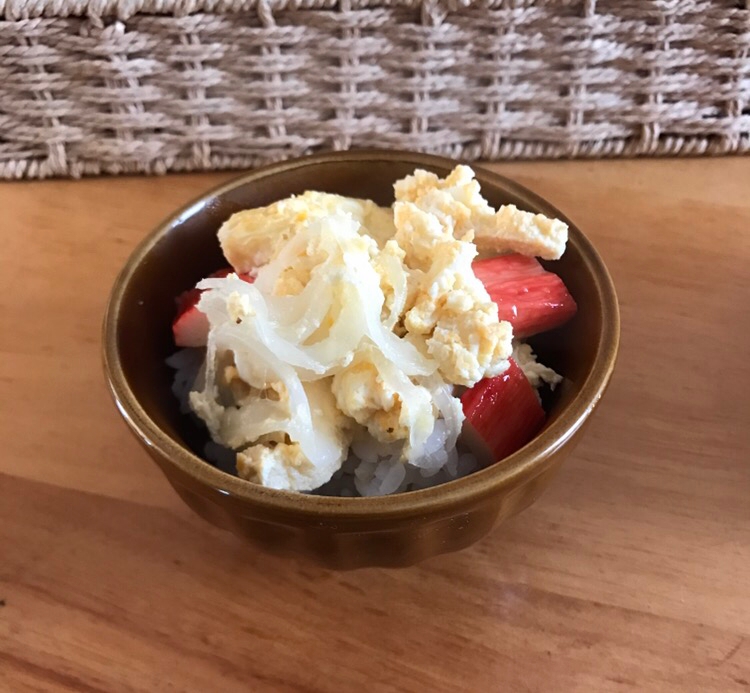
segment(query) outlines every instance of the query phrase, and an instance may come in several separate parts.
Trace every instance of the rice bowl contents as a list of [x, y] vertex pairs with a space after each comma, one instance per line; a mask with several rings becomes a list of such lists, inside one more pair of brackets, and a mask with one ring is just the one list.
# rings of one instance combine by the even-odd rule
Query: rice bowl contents
[[[528, 442], [545, 418], [535, 388], [557, 385], [560, 375], [536, 362], [530, 347], [514, 340], [514, 321], [519, 311], [503, 309], [509, 285], [480, 279], [474, 268], [496, 276], [519, 253], [530, 257], [512, 266], [526, 273], [528, 285], [545, 283], [544, 301], [521, 306], [525, 336], [560, 325], [575, 313], [575, 303], [557, 277], [535, 265], [534, 254], [553, 260], [563, 253], [568, 231], [563, 222], [505, 207], [495, 212], [482, 197], [471, 168], [459, 165], [445, 180], [422, 170], [396, 182], [393, 209], [380, 208], [372, 202], [312, 191], [261, 208], [236, 213], [219, 229], [218, 238], [232, 269], [203, 280], [181, 297], [173, 329], [177, 346], [188, 347], [168, 360], [177, 371], [174, 388], [184, 407], [204, 424], [213, 440], [205, 453], [223, 467], [230, 449], [237, 475], [249, 481], [282, 490], [350, 495], [376, 495], [417, 489], [462, 476]], [[499, 441], [486, 422], [502, 427], [504, 412], [522, 422]], [[477, 262], [478, 245], [500, 255], [495, 273], [492, 259]], [[482, 446], [464, 444], [468, 428], [475, 428]]]

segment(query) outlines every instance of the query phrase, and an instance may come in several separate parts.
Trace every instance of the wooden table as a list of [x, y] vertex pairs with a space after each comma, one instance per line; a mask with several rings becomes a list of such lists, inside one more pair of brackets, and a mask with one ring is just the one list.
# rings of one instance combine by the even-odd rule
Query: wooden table
[[0, 691], [9, 691], [532, 691], [750, 691], [750, 195], [750, 159], [506, 164], [495, 168], [536, 190], [571, 215], [600, 248], [619, 289], [623, 318], [621, 356], [612, 386], [587, 435], [548, 493], [531, 508], [468, 551], [433, 559], [414, 569], [331, 573], [308, 564], [261, 555], [190, 513], [131, 437], [108, 398], [100, 366], [100, 327], [105, 300], [116, 273], [141, 235], [173, 209], [231, 174], [1, 184], [0, 339]]

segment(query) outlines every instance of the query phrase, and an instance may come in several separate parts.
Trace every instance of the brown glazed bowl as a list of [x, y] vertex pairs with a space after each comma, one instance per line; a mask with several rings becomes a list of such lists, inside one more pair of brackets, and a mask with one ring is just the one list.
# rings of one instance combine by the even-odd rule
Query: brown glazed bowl
[[[571, 223], [569, 246], [562, 260], [552, 264], [579, 304], [578, 316], [562, 328], [531, 340], [541, 360], [566, 377], [548, 404], [548, 421], [538, 436], [515, 454], [470, 476], [429, 489], [383, 497], [341, 498], [299, 494], [267, 489], [221, 471], [198, 456], [207, 435], [179, 411], [165, 359], [175, 351], [171, 331], [176, 296], [225, 263], [216, 236], [219, 225], [237, 210], [266, 205], [276, 200], [311, 189], [371, 199], [385, 206], [392, 202], [392, 183], [420, 166], [444, 177], [457, 163], [445, 158], [405, 152], [362, 151], [324, 154], [272, 165], [238, 177], [181, 209], [147, 236], [134, 252], [115, 282], [106, 312], [103, 336], [104, 368], [113, 397], [125, 421], [184, 501], [203, 518], [246, 538], [253, 548], [311, 558], [326, 567], [409, 566], [436, 554], [462, 549], [477, 541], [499, 521], [518, 513], [536, 500], [581, 435], [586, 422], [603, 395], [615, 365], [619, 336], [619, 313], [614, 287], [602, 260], [586, 237]], [[484, 195], [494, 207], [507, 202], [554, 217], [566, 218], [545, 201], [514, 182], [479, 168], [475, 169]]]

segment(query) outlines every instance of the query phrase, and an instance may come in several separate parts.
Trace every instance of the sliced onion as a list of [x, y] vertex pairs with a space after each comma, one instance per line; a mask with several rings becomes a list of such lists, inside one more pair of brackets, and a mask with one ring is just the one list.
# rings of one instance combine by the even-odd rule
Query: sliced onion
[[385, 274], [387, 281], [393, 292], [393, 301], [387, 318], [383, 323], [386, 329], [392, 330], [399, 320], [406, 304], [408, 289], [407, 275], [400, 261], [392, 255], [385, 253], [381, 255], [380, 262]]

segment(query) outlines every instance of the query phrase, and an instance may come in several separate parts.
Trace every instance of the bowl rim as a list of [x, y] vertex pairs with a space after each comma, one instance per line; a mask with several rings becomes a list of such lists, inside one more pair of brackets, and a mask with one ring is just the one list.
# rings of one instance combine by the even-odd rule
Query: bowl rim
[[265, 510], [303, 519], [324, 517], [331, 520], [362, 517], [392, 519], [429, 514], [443, 514], [496, 494], [501, 489], [544, 472], [544, 463], [574, 435], [593, 411], [607, 388], [616, 362], [620, 331], [620, 316], [615, 288], [606, 266], [592, 244], [570, 219], [541, 197], [510, 179], [474, 164], [477, 176], [530, 203], [535, 210], [565, 220], [575, 238], [583, 260], [592, 276], [604, 313], [609, 319], [603, 320], [592, 368], [578, 395], [549, 426], [522, 448], [498, 463], [464, 477], [422, 490], [377, 497], [344, 497], [322, 496], [266, 488], [222, 471], [171, 438], [148, 416], [130, 387], [123, 371], [118, 348], [117, 329], [125, 291], [139, 263], [175, 224], [195, 213], [207, 200], [264, 177], [319, 164], [353, 162], [406, 163], [415, 167], [433, 166], [451, 169], [461, 162], [446, 157], [406, 151], [370, 149], [317, 154], [270, 164], [235, 177], [199, 195], [162, 221], [136, 246], [116, 278], [106, 306], [102, 328], [102, 357], [107, 384], [118, 410], [132, 431], [146, 448], [157, 451], [164, 460], [213, 492]]

